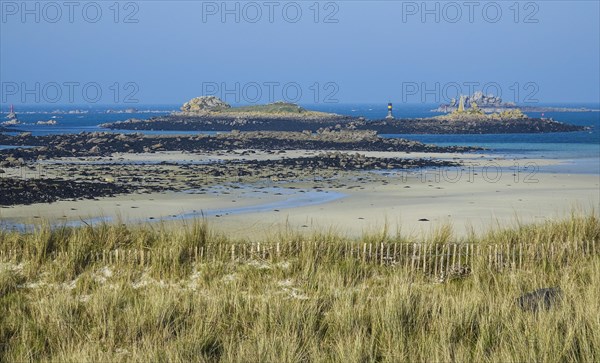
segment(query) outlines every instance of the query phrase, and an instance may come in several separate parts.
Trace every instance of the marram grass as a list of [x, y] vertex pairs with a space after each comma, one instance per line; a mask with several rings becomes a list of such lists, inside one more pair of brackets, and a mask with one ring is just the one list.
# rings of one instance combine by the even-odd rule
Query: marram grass
[[[600, 361], [600, 251], [584, 253], [555, 261], [502, 270], [493, 269], [485, 263], [475, 263], [469, 275], [441, 283], [433, 275], [411, 270], [410, 265], [367, 262], [340, 253], [347, 246], [408, 241], [400, 237], [391, 238], [383, 234], [352, 241], [332, 233], [309, 236], [282, 234], [267, 242], [290, 241], [305, 248], [300, 251], [287, 251], [283, 259], [263, 259], [260, 252], [240, 260], [225, 254], [202, 260], [193, 255], [211, 245], [235, 245], [243, 252], [245, 241], [229, 241], [226, 236], [212, 233], [204, 222], [198, 222], [179, 229], [156, 226], [130, 227], [119, 225], [104, 225], [74, 229], [41, 227], [33, 233], [0, 232], [0, 250], [5, 261], [0, 264], [0, 361], [107, 362], [131, 361], [218, 362], [451, 362]], [[484, 244], [539, 244], [586, 240], [593, 246], [600, 246], [600, 222], [596, 215], [573, 216], [567, 220], [494, 231], [484, 235], [470, 235], [466, 241]], [[522, 293], [551, 285], [562, 288], [562, 303], [536, 313], [520, 310], [515, 301]], [[143, 263], [118, 263], [94, 257], [115, 249], [145, 251], [155, 257]], [[445, 227], [423, 239], [436, 243], [452, 242], [452, 235]]]

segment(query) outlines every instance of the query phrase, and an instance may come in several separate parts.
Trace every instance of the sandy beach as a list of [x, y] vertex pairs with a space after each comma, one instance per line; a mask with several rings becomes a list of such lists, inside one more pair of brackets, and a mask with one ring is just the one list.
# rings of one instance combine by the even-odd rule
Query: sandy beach
[[[302, 232], [334, 230], [345, 235], [357, 237], [367, 233], [381, 232], [386, 225], [392, 235], [399, 231], [403, 234], [414, 235], [430, 232], [447, 224], [452, 226], [456, 235], [464, 235], [472, 231], [481, 231], [496, 226], [510, 226], [522, 222], [538, 222], [567, 215], [574, 211], [587, 211], [598, 207], [600, 200], [600, 178], [596, 175], [543, 173], [543, 166], [559, 164], [559, 160], [503, 159], [484, 154], [441, 154], [382, 152], [365, 152], [366, 156], [381, 157], [422, 158], [431, 157], [462, 162], [461, 168], [429, 169], [402, 171], [365, 171], [341, 174], [334, 179], [275, 182], [268, 180], [245, 184], [239, 182], [210, 187], [201, 194], [192, 191], [136, 194], [83, 201], [61, 201], [50, 204], [38, 204], [0, 208], [0, 218], [8, 225], [32, 224], [44, 220], [57, 224], [97, 223], [103, 219], [110, 222], [153, 223], [162, 220], [168, 223], [206, 217], [214, 228], [242, 238], [259, 239], [286, 229]], [[61, 159], [66, 163], [115, 162], [132, 163], [141, 162], [148, 163], [166, 161], [180, 163], [198, 163], [217, 160], [293, 158], [319, 153], [315, 151], [290, 151], [282, 154], [255, 153], [247, 156], [242, 149], [232, 153], [187, 154], [175, 152], [148, 154], [116, 154], [109, 158], [77, 159]], [[520, 165], [519, 173], [515, 172], [514, 165]], [[540, 166], [542, 171], [533, 169], [531, 165]], [[17, 170], [7, 170], [9, 176]]]

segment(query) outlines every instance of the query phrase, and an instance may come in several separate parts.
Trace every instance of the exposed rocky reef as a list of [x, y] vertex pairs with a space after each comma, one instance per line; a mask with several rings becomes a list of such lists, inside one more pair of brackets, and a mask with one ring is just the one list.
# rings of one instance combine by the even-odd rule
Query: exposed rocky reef
[[476, 117], [465, 116], [464, 118], [436, 118], [405, 120], [384, 120], [371, 122], [371, 127], [378, 130], [379, 133], [388, 134], [497, 134], [530, 133], [566, 132], [581, 131], [586, 130], [586, 127], [567, 124], [551, 120], [543, 119], [533, 119], [529, 118], [521, 119], [496, 119], [482, 120]]
[[263, 117], [249, 119], [219, 116], [200, 116], [196, 117], [182, 116], [165, 116], [144, 120], [131, 120], [101, 125], [112, 130], [154, 130], [177, 131], [229, 131], [233, 130], [250, 131], [262, 130], [273, 131], [299, 131], [306, 130], [314, 132], [324, 129], [371, 130], [381, 134], [500, 134], [585, 131], [586, 127], [573, 125], [548, 119], [532, 118], [519, 118], [511, 119], [475, 117], [456, 118], [452, 119], [436, 118], [412, 119], [378, 120], [373, 121], [349, 117], [341, 117], [334, 120], [330, 119], [301, 120], [282, 117], [267, 118]]
[[548, 119], [530, 118], [502, 119], [471, 117], [449, 119], [437, 118], [378, 120], [367, 120], [349, 117], [341, 117], [334, 120], [329, 119], [301, 120], [281, 117], [273, 118], [260, 117], [251, 119], [245, 118], [202, 116], [195, 117], [183, 116], [166, 116], [144, 120], [134, 119], [120, 122], [101, 125], [112, 130], [154, 130], [177, 131], [229, 131], [233, 130], [250, 131], [260, 130], [271, 131], [297, 131], [308, 130], [316, 133], [319, 129], [371, 130], [381, 134], [494, 134], [527, 133], [568, 132], [587, 130], [586, 127], [568, 124]]
[[440, 147], [403, 139], [391, 139], [378, 137], [373, 131], [333, 131], [323, 130], [319, 133], [301, 132], [243, 132], [235, 131], [227, 134], [205, 135], [158, 136], [137, 134], [91, 133], [33, 136], [29, 133], [23, 133], [17, 136], [0, 135], [0, 145], [28, 146], [30, 147], [0, 150], [0, 167], [19, 166], [31, 161], [64, 157], [108, 156], [114, 153], [144, 153], [160, 151], [174, 151], [197, 152], [240, 149], [277, 150], [341, 150], [364, 151], [399, 151], [422, 152], [459, 152], [481, 150], [473, 147]]
[[376, 170], [405, 169], [421, 167], [431, 167], [458, 166], [459, 164], [452, 162], [438, 160], [424, 159], [382, 158], [368, 157], [359, 153], [326, 152], [313, 157], [288, 158], [273, 160], [249, 160], [240, 164], [248, 166], [247, 170], [251, 173], [267, 168], [288, 167], [293, 169], [297, 168], [312, 175], [318, 171], [327, 169], [348, 171], [365, 170]]
[[5, 206], [9, 206], [21, 204], [46, 203], [51, 203], [60, 200], [73, 200], [92, 199], [130, 192], [130, 188], [125, 185], [118, 185], [113, 183], [50, 179], [28, 179], [6, 178], [0, 177], [0, 189], [3, 191], [0, 194], [0, 205]]
[[[315, 178], [336, 178], [340, 173], [425, 167], [458, 166], [454, 162], [425, 159], [368, 157], [357, 152], [345, 153], [339, 151], [359, 151], [459, 152], [479, 150], [478, 148], [460, 147], [440, 147], [402, 139], [380, 138], [374, 131], [322, 130], [318, 133], [304, 132], [275, 132], [271, 131], [249, 132], [234, 131], [226, 134], [208, 135], [155, 136], [138, 134], [90, 133], [37, 136], [25, 133], [16, 136], [0, 135], [0, 144], [26, 147], [0, 150], [0, 185], [3, 191], [0, 204], [6, 205], [53, 202], [59, 200], [90, 199], [124, 193], [140, 193], [195, 190], [231, 182], [284, 181], [311, 180]], [[215, 155], [216, 159], [201, 164], [169, 162], [130, 164], [116, 160], [115, 153], [154, 153], [168, 151]], [[309, 150], [320, 152], [316, 155], [286, 157], [286, 150]], [[254, 159], [251, 155], [258, 152], [274, 156], [266, 159]], [[233, 156], [234, 160], [217, 160], [219, 155]]]
[[[93, 199], [121, 194], [161, 192], [186, 192], [203, 193], [211, 186], [237, 182], [254, 183], [267, 180], [274, 182], [295, 182], [300, 180], [335, 179], [342, 173], [347, 173], [374, 170], [403, 170], [424, 167], [435, 167], [458, 166], [455, 162], [426, 159], [382, 158], [368, 157], [359, 153], [324, 152], [314, 156], [287, 158], [283, 156], [279, 158], [264, 160], [249, 159], [229, 160], [207, 164], [195, 164], [162, 162], [158, 164], [129, 164], [116, 161], [98, 164], [89, 159], [69, 162], [46, 162], [43, 167], [44, 177], [24, 179], [13, 177], [0, 177], [0, 186], [4, 192], [0, 195], [0, 205], [9, 206], [20, 204], [47, 203], [63, 200]], [[24, 175], [37, 173], [36, 168], [26, 165]], [[277, 153], [285, 155], [285, 150]]]

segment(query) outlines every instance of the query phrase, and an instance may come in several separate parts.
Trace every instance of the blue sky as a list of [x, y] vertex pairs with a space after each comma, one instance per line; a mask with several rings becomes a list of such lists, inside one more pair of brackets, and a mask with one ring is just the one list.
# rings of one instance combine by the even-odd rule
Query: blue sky
[[[103, 15], [95, 16], [96, 7], [78, 1], [69, 20], [68, 8], [61, 6], [61, 16], [51, 7], [43, 8], [44, 3], [28, 2], [33, 13], [23, 17], [23, 9], [13, 7], [22, 3], [2, 0], [0, 26], [0, 79], [3, 93], [1, 103], [29, 104], [53, 101], [59, 104], [98, 102], [98, 97], [81, 95], [84, 84], [93, 83], [92, 94], [99, 88], [103, 94], [99, 103], [122, 103], [127, 100], [143, 104], [174, 104], [210, 91], [232, 103], [258, 100], [259, 102], [283, 99], [306, 103], [341, 102], [375, 102], [438, 103], [459, 92], [484, 88], [492, 94], [499, 88], [505, 100], [519, 103], [550, 102], [600, 102], [600, 7], [598, 1], [547, 1], [525, 2], [477, 2], [473, 9], [461, 2], [427, 2], [428, 9], [422, 8], [423, 2], [379, 1], [307, 2], [272, 2], [272, 9], [263, 2], [228, 2], [226, 6], [234, 10], [223, 18], [222, 2], [178, 1], [121, 2], [117, 13], [112, 1], [98, 3]], [[69, 89], [65, 84], [72, 84], [73, 100], [68, 97]], [[82, 9], [85, 5], [88, 12], [86, 20]], [[303, 96], [295, 97], [299, 89]]]

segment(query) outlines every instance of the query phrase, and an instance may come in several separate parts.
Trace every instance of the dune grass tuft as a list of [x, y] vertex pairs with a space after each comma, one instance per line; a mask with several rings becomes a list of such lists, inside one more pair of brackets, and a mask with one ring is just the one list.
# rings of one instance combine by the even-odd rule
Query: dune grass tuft
[[[593, 214], [534, 225], [524, 225], [467, 237], [469, 242], [485, 244], [543, 244], [587, 240], [587, 252], [564, 260], [539, 261], [524, 268], [493, 269], [483, 260], [475, 262], [469, 274], [441, 282], [433, 275], [413, 270], [407, 265], [362, 260], [347, 253], [349, 248], [359, 251], [367, 244], [407, 242], [402, 236], [390, 237], [387, 233], [368, 235], [353, 241], [330, 232], [309, 235], [278, 233], [275, 240], [250, 248], [245, 241], [234, 241], [212, 231], [204, 221], [191, 222], [180, 229], [161, 225], [133, 226], [103, 224], [80, 228], [49, 228], [48, 224], [30, 233], [0, 231], [0, 361], [55, 361], [59, 362], [112, 361], [299, 362], [328, 361], [342, 362], [461, 361], [524, 362], [600, 361], [600, 248], [600, 220]], [[521, 310], [515, 300], [523, 293], [545, 287], [560, 287], [562, 294], [560, 303], [536, 312]], [[429, 244], [456, 242], [450, 226], [444, 226], [422, 239]], [[268, 247], [267, 255], [276, 253], [273, 243], [286, 241], [279, 259], [263, 258]], [[215, 246], [225, 246], [204, 260], [197, 257]], [[119, 250], [123, 260], [109, 260], [105, 252]], [[128, 261], [131, 249], [143, 255], [144, 260]]]

